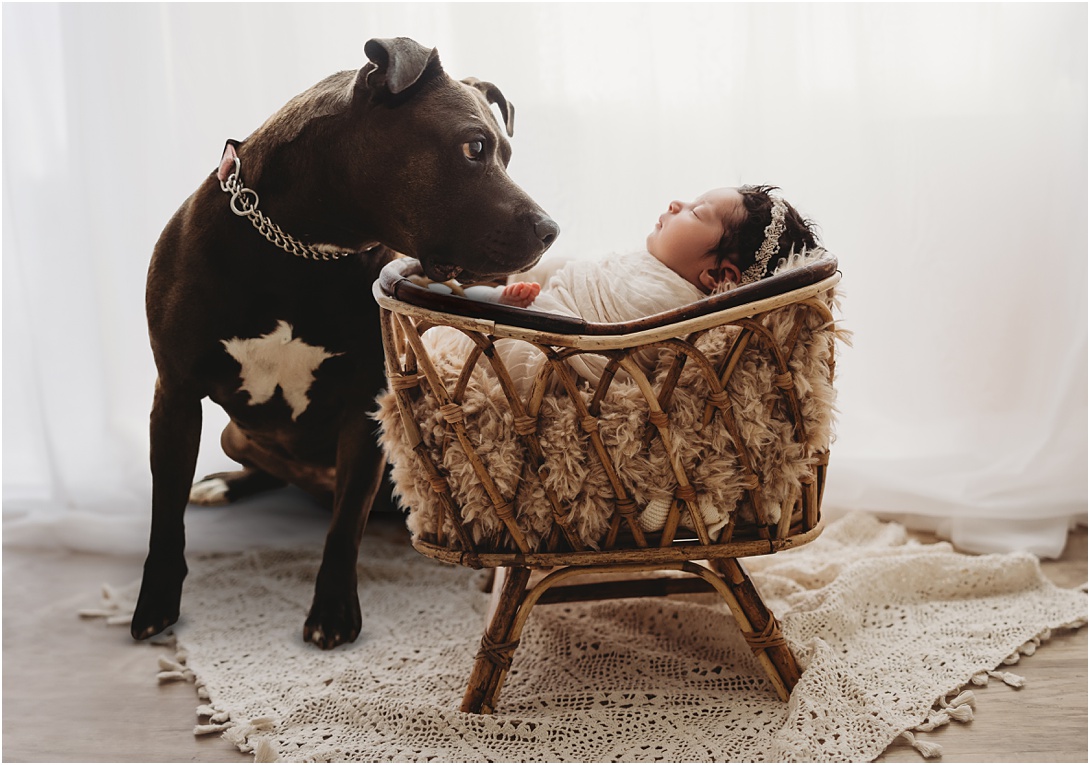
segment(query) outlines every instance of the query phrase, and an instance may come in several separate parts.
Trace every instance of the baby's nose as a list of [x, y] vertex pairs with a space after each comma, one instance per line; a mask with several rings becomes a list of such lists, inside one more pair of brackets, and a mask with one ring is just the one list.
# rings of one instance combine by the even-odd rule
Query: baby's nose
[[674, 200], [670, 202], [668, 208], [669, 212], [673, 213], [677, 213], [684, 206], [679, 200]]

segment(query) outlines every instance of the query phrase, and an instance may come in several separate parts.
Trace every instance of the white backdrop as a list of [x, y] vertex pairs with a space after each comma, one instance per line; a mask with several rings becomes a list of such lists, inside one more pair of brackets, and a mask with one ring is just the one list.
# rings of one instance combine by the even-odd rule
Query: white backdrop
[[[1087, 490], [1087, 9], [1085, 4], [158, 4], [36, 4], [3, 6], [3, 488], [5, 541], [125, 551], [142, 549], [148, 525], [147, 419], [155, 376], [143, 316], [144, 279], [152, 246], [171, 213], [215, 166], [226, 137], [243, 138], [289, 98], [333, 71], [362, 66], [365, 39], [405, 35], [438, 48], [448, 73], [494, 81], [518, 108], [511, 174], [563, 227], [555, 254], [594, 255], [637, 247], [667, 202], [722, 185], [776, 183], [800, 210], [817, 220], [845, 275], [844, 321], [856, 338], [840, 362], [841, 422], [826, 495], [828, 507], [915, 516], [972, 550], [1024, 548], [1057, 555], [1070, 521], [1086, 517]], [[209, 405], [198, 473], [229, 468], [216, 443], [224, 415]], [[219, 546], [241, 546], [257, 538], [242, 526], [214, 535]], [[266, 530], [281, 516], [262, 508]]]

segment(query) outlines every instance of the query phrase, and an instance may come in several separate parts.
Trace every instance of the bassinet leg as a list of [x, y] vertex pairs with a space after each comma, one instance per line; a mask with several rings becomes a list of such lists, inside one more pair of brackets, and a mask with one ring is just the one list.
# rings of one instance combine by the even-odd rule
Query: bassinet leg
[[499, 685], [505, 670], [509, 667], [518, 642], [509, 643], [508, 639], [514, 620], [525, 597], [527, 584], [530, 577], [530, 570], [522, 567], [505, 567], [502, 588], [491, 619], [483, 636], [460, 711], [479, 714], [492, 712]]
[[506, 579], [507, 568], [500, 567], [489, 569], [490, 575], [490, 584], [486, 590], [490, 595], [489, 605], [485, 621], [486, 624], [490, 624], [499, 606], [504, 584]]
[[769, 661], [762, 661], [767, 670], [772, 669], [777, 677], [771, 678], [782, 696], [791, 692], [798, 681], [801, 674], [795, 657], [783, 638], [778, 622], [763, 601], [752, 582], [739, 562], [733, 558], [710, 561], [723, 576], [725, 584], [731, 589], [751, 628], [745, 638], [758, 656], [763, 652]]

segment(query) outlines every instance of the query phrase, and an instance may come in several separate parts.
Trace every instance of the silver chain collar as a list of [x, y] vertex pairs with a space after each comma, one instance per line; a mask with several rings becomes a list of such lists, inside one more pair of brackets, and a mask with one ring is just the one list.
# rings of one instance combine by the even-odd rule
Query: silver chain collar
[[275, 223], [270, 220], [258, 209], [259, 197], [255, 191], [244, 186], [240, 174], [240, 158], [234, 157], [235, 170], [225, 181], [220, 182], [221, 189], [231, 195], [229, 204], [232, 212], [241, 217], [247, 217], [255, 228], [271, 243], [291, 254], [308, 260], [336, 261], [354, 253], [345, 251], [322, 251], [313, 246], [301, 242], [285, 232]]

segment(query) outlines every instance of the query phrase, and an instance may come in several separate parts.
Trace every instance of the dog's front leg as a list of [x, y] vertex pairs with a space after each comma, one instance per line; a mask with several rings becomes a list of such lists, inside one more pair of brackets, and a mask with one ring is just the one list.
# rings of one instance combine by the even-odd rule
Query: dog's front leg
[[131, 633], [134, 638], [143, 639], [158, 633], [178, 620], [183, 579], [188, 574], [184, 556], [185, 534], [183, 518], [198, 455], [202, 422], [201, 397], [187, 390], [165, 385], [160, 378], [156, 385], [150, 425], [150, 452], [152, 476], [152, 518], [149, 551], [145, 564], [139, 597], [131, 625]]
[[338, 438], [335, 490], [333, 516], [326, 539], [322, 563], [317, 578], [313, 603], [304, 627], [304, 638], [325, 650], [358, 638], [362, 624], [357, 587], [356, 568], [361, 538], [375, 497], [383, 478], [385, 462], [375, 431], [376, 424], [363, 407], [359, 407], [347, 415]]

